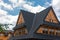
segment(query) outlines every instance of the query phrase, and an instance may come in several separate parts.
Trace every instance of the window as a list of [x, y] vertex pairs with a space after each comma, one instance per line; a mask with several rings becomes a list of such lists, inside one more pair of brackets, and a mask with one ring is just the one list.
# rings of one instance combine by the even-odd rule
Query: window
[[54, 29], [50, 29], [49, 32], [50, 35], [54, 35]]
[[50, 21], [53, 22], [52, 18]]
[[53, 22], [53, 20], [51, 19], [49, 19], [49, 22]]
[[39, 27], [37, 31], [36, 32], [36, 33], [41, 34], [46, 34], [54, 36], [60, 36], [60, 28], [58, 28], [46, 25], [40, 25], [40, 29]]
[[21, 35], [25, 34], [25, 30], [23, 29], [22, 31], [22, 28], [19, 32], [20, 36]]
[[12, 34], [8, 34], [9, 38]]
[[44, 34], [48, 34], [48, 29], [47, 28], [43, 28], [43, 32]]
[[60, 33], [57, 32], [56, 35], [59, 36], [60, 36]]
[[50, 35], [54, 35], [54, 32], [50, 31], [49, 35], [50, 33]]
[[26, 29], [25, 31], [25, 29], [20, 29], [19, 34], [21, 35], [25, 34]]
[[0, 36], [4, 36], [5, 35], [1, 33]]
[[56, 32], [55, 32], [54, 28], [42, 27], [41, 26], [37, 32], [38, 33], [44, 34], [55, 35]]
[[22, 32], [22, 34], [25, 34], [25, 29], [23, 29]]
[[43, 30], [43, 32], [44, 34], [48, 34], [48, 31]]
[[19, 32], [17, 32], [16, 31], [15, 36], [19, 36]]
[[60, 36], [60, 30], [57, 30], [56, 33], [57, 36]]
[[19, 31], [19, 34], [21, 34], [21, 31]]
[[16, 31], [15, 35], [19, 35], [17, 36], [27, 34], [27, 30], [24, 28], [20, 28], [20, 29]]

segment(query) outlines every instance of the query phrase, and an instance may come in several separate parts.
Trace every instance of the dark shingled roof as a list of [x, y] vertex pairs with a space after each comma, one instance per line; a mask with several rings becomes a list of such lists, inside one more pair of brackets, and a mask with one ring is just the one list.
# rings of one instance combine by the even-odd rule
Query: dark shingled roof
[[14, 30], [17, 29], [24, 27], [26, 27], [25, 23], [21, 23], [23, 24], [19, 24], [15, 26]]
[[[34, 17], [35, 14], [33, 13], [22, 10], [20, 12], [22, 13], [24, 20], [25, 23], [24, 23], [28, 31], [31, 29]], [[14, 26], [14, 30], [17, 29], [17, 25], [15, 28]], [[18, 25], [18, 29], [19, 27], [22, 28], [20, 27], [22, 26]]]

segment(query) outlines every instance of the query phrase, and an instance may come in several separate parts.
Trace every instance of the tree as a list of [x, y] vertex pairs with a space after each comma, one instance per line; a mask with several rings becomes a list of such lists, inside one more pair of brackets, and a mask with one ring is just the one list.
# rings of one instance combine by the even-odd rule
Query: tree
[[8, 24], [0, 24], [0, 32], [2, 32], [6, 30], [8, 27], [9, 29]]
[[0, 32], [2, 32], [8, 29], [10, 27], [8, 26], [13, 24], [2, 24], [1, 24], [0, 22]]
[[2, 24], [0, 24], [0, 32], [2, 32], [3, 31]]

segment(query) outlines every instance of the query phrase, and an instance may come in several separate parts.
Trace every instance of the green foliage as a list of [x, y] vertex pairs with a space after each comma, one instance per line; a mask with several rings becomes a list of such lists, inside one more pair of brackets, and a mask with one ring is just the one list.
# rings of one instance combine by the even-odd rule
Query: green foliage
[[2, 32], [6, 30], [8, 27], [9, 29], [8, 24], [0, 24], [0, 32]]
[[0, 24], [0, 32], [2, 32], [3, 31], [2, 24]]
[[0, 22], [0, 32], [2, 32], [9, 28], [9, 25], [13, 25], [11, 24], [1, 24]]

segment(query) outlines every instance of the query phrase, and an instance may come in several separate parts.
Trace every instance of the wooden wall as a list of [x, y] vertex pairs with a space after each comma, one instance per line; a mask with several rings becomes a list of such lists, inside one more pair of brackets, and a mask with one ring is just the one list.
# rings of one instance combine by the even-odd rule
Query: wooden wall
[[24, 19], [22, 13], [21, 13], [18, 18], [17, 23], [18, 24], [24, 23]]
[[44, 34], [43, 30], [44, 31], [46, 31], [45, 35], [46, 34], [54, 35], [59, 36], [60, 36], [60, 28], [53, 28], [52, 26], [48, 26], [48, 28], [46, 25], [42, 25], [42, 27], [41, 25], [39, 29], [38, 27], [37, 33], [39, 33]]
[[[8, 33], [6, 37], [5, 34], [1, 33], [0, 34], [0, 40], [7, 40], [12, 36], [8, 36], [12, 34], [9, 33], [9, 35]], [[2, 34], [4, 35], [1, 35]]]
[[58, 21], [52, 10], [50, 10], [45, 20], [46, 21], [56, 23], [58, 23]]
[[[16, 30], [15, 29], [14, 36], [16, 36], [23, 35], [28, 33], [27, 29], [25, 28], [20, 28]], [[19, 34], [19, 32], [20, 32], [20, 33]]]

